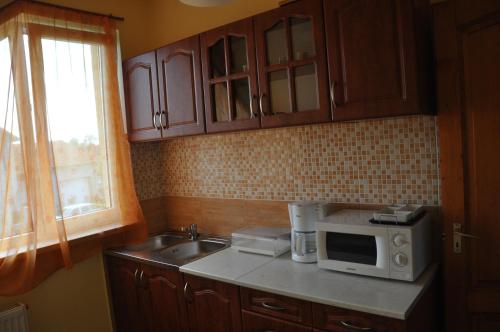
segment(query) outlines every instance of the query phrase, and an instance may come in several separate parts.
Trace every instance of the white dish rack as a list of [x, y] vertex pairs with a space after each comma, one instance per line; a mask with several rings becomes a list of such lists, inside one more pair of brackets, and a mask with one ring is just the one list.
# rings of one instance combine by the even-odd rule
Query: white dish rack
[[423, 205], [403, 204], [393, 204], [395, 205], [390, 205], [380, 210], [374, 212], [373, 215], [374, 220], [378, 221], [387, 222], [392, 222], [405, 223], [409, 222], [413, 220], [420, 215], [423, 211]]

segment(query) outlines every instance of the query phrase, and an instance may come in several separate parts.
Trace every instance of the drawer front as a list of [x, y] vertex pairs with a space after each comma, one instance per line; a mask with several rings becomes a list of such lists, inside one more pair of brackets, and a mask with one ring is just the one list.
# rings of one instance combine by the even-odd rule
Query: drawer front
[[317, 304], [313, 304], [313, 319], [314, 327], [325, 331], [344, 332], [360, 331], [375, 332], [401, 332], [405, 331], [405, 325], [404, 321], [378, 316], [358, 312], [334, 307]]
[[311, 332], [313, 331], [311, 327], [307, 327], [270, 317], [268, 317], [258, 314], [244, 310], [242, 311], [243, 321], [243, 331], [246, 332]]
[[306, 325], [312, 325], [312, 320], [311, 303], [287, 297], [250, 289], [245, 288], [241, 288], [242, 308], [251, 311], [262, 314]]

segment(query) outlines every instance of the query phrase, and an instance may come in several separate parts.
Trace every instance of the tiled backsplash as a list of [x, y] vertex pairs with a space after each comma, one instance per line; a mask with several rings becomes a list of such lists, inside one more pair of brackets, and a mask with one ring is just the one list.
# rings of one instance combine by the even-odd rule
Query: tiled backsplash
[[187, 196], [217, 198], [280, 200], [324, 200], [333, 202], [382, 204], [391, 203], [418, 203], [430, 205], [439, 205], [438, 152], [436, 138], [436, 122], [433, 116], [412, 116], [400, 118], [382, 119], [345, 123], [333, 123], [309, 126], [284, 128], [182, 138], [161, 142], [132, 144], [132, 152], [136, 189], [141, 200], [165, 196]]

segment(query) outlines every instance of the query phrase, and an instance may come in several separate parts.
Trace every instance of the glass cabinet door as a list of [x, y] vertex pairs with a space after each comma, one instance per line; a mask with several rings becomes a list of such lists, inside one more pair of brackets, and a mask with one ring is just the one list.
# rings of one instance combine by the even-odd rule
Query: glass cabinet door
[[252, 19], [248, 19], [204, 33], [201, 37], [202, 45], [202, 56], [204, 76], [205, 96], [205, 107], [207, 122], [207, 132], [216, 132], [255, 128], [261, 127], [258, 109], [258, 101], [256, 73], [256, 64], [253, 50], [255, 44], [254, 40]]
[[322, 14], [322, 5], [320, 0], [308, 0], [290, 4], [256, 17], [255, 22], [256, 31], [257, 53], [259, 68], [260, 105], [263, 118], [261, 120], [263, 127], [323, 122], [332, 120], [328, 100], [328, 85]]

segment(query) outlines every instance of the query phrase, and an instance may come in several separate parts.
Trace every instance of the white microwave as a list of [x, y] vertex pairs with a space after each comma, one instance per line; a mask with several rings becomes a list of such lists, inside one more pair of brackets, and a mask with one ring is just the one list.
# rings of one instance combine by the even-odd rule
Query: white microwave
[[425, 215], [411, 225], [391, 225], [373, 224], [369, 221], [373, 216], [374, 211], [364, 210], [339, 210], [316, 223], [318, 266], [325, 269], [370, 276], [409, 281], [415, 281], [429, 264], [431, 259], [431, 221], [429, 216]]

